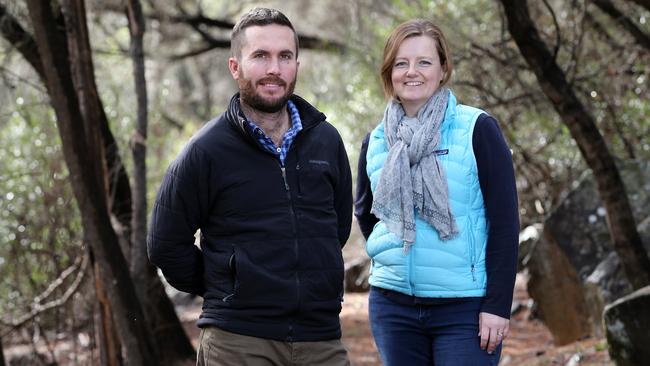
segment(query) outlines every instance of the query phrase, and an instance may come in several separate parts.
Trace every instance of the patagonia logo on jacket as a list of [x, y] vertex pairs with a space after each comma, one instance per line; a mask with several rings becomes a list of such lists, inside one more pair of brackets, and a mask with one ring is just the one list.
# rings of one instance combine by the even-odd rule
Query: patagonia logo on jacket
[[315, 160], [311, 159], [310, 158], [309, 163], [319, 165], [329, 166], [330, 165], [328, 161], [320, 160]]

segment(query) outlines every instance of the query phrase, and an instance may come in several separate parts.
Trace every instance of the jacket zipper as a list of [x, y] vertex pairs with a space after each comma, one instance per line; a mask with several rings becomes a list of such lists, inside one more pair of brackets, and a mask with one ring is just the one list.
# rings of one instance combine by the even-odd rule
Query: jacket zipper
[[[299, 255], [299, 247], [297, 237], [297, 225], [293, 201], [291, 196], [290, 187], [288, 183], [286, 173], [286, 168], [280, 164], [280, 167], [289, 205], [289, 212], [291, 217], [292, 225], [292, 231], [294, 238], [294, 251], [297, 262]], [[295, 274], [296, 288], [296, 313], [300, 306], [300, 280], [299, 275], [297, 270]], [[291, 342], [293, 338], [293, 320], [291, 320], [289, 326], [289, 333], [287, 337], [287, 341]]]
[[297, 188], [298, 193], [298, 197], [301, 198], [302, 194], [301, 184], [300, 177], [301, 173], [300, 172], [301, 167], [300, 165], [300, 161], [298, 160], [296, 167]]

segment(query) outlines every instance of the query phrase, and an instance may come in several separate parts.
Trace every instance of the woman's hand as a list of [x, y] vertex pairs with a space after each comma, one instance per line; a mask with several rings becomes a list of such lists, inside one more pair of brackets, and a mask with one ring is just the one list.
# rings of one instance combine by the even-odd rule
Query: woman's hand
[[491, 354], [496, 348], [509, 334], [509, 319], [503, 318], [496, 315], [484, 312], [479, 313], [479, 329], [480, 345], [481, 349], [487, 350], [487, 352]]

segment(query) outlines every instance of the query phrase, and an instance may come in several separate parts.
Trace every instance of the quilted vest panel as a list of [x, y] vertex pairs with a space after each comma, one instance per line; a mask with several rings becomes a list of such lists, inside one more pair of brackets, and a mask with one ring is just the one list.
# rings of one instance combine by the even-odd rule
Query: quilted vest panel
[[[366, 244], [367, 253], [372, 259], [370, 281], [371, 285], [418, 297], [476, 297], [485, 296], [486, 283], [485, 254], [487, 239], [487, 225], [484, 206], [472, 144], [473, 130], [478, 116], [484, 112], [479, 109], [457, 104], [454, 95], [450, 92], [448, 105], [441, 128], [441, 139], [438, 150], [448, 150], [445, 154], [437, 156], [446, 174], [451, 209], [459, 229], [459, 234], [451, 240], [441, 241], [435, 229], [416, 215], [416, 239], [414, 245], [405, 253], [402, 240], [388, 230], [382, 220], [376, 224]], [[384, 137], [384, 127], [381, 122], [371, 133], [367, 156], [367, 171], [371, 184], [371, 191], [375, 191], [389, 150]]]

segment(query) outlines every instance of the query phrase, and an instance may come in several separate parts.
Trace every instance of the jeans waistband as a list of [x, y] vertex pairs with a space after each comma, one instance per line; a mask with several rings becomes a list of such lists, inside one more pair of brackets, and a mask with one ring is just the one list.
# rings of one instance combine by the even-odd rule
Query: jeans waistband
[[380, 293], [387, 298], [397, 303], [404, 305], [439, 305], [452, 304], [460, 302], [473, 301], [481, 300], [482, 302], [483, 297], [440, 297], [436, 298], [430, 297], [420, 297], [404, 294], [396, 291], [373, 286], [371, 286], [371, 290]]

